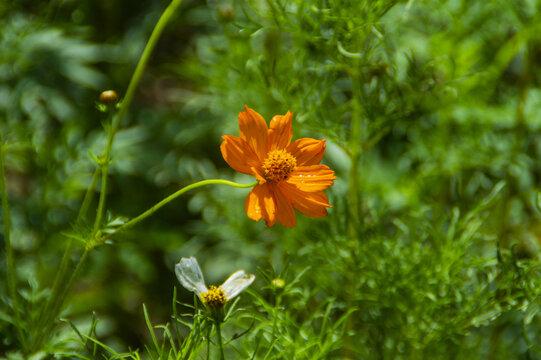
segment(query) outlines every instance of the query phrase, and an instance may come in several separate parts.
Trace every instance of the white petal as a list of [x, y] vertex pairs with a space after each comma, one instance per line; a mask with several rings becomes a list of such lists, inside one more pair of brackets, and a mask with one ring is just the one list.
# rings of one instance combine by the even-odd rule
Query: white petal
[[179, 281], [187, 290], [194, 292], [199, 296], [202, 293], [208, 291], [208, 290], [205, 284], [203, 275], [200, 267], [197, 261], [193, 256], [189, 258], [182, 258], [179, 263], [175, 267], [175, 272]]
[[255, 275], [250, 275], [246, 274], [243, 270], [240, 270], [231, 275], [221, 286], [225, 293], [225, 297], [229, 300], [233, 298], [248, 287], [255, 279]]

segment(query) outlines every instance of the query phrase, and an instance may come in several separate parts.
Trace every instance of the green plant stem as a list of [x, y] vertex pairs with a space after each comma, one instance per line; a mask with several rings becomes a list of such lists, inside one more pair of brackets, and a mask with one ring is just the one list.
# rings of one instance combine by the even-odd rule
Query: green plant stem
[[88, 212], [92, 198], [92, 193], [94, 192], [98, 182], [100, 173], [101, 171], [101, 167], [97, 167], [93, 175], [91, 183], [86, 192], [83, 201], [79, 210], [76, 222], [78, 224], [85, 218]]
[[[68, 245], [66, 248], [59, 267], [54, 279], [50, 296], [40, 317], [39, 322], [39, 326], [36, 328], [41, 328], [52, 321], [56, 314], [52, 309], [59, 306], [56, 305], [61, 297], [61, 294], [65, 291], [61, 288], [65, 283], [70, 258], [71, 258], [74, 248], [73, 239], [69, 239]], [[99, 166], [95, 171], [93, 175], [92, 181], [86, 192], [76, 220], [76, 224], [79, 224], [85, 217], [88, 211], [92, 197], [92, 194], [98, 182], [101, 169]]]
[[361, 219], [361, 202], [359, 188], [359, 167], [363, 148], [362, 137], [362, 107], [360, 103], [361, 99], [362, 99], [361, 94], [360, 84], [354, 81], [353, 90], [352, 107], [352, 115], [351, 136], [349, 140], [350, 155], [351, 165], [349, 177], [349, 194], [348, 196], [350, 221], [348, 225], [348, 231], [351, 236], [355, 237], [359, 234], [357, 230], [360, 225]]
[[221, 331], [221, 324], [219, 321], [215, 321], [216, 330], [217, 338], [220, 354], [220, 360], [225, 360], [224, 350], [223, 345], [223, 341]]
[[12, 301], [15, 318], [15, 325], [17, 329], [17, 333], [24, 348], [27, 341], [26, 340], [22, 332], [18, 301], [16, 291], [16, 281], [13, 251], [11, 241], [11, 219], [6, 187], [5, 164], [5, 151], [2, 137], [0, 135], [0, 192], [2, 207], [4, 226], [4, 234], [7, 263], [8, 289]]
[[[62, 305], [70, 290], [73, 285], [75, 280], [78, 276], [81, 270], [81, 269], [87, 258], [90, 248], [86, 247], [81, 256], [76, 266], [74, 271], [73, 271], [67, 284], [64, 289], [60, 298], [59, 304], [60, 306]], [[60, 309], [57, 310], [60, 311]]]
[[207, 332], [207, 355], [206, 359], [209, 360], [210, 360], [210, 354], [211, 350], [210, 343], [210, 335], [212, 327], [210, 326], [209, 325]]
[[111, 126], [109, 130], [106, 148], [103, 158], [102, 175], [102, 180], [100, 192], [100, 198], [93, 233], [93, 238], [99, 230], [105, 209], [105, 205], [107, 178], [111, 152], [113, 142], [117, 131], [132, 102], [135, 92], [150, 58], [151, 54], [155, 47], [165, 27], [176, 10], [181, 4], [183, 0], [173, 0], [162, 14], [155, 27], [147, 43], [128, 86], [125, 97], [123, 99], [117, 116], [113, 118]]
[[[38, 329], [51, 322], [51, 317], [55, 317], [56, 313], [52, 310], [56, 305], [63, 292], [62, 286], [65, 284], [65, 280], [69, 266], [69, 261], [72, 255], [74, 248], [73, 239], [69, 239], [68, 245], [66, 248], [59, 267], [52, 285], [51, 295], [48, 300], [43, 311], [40, 316]], [[95, 171], [93, 175], [92, 181], [86, 192], [75, 223], [78, 224], [85, 218], [89, 208], [92, 197], [91, 195], [96, 187], [101, 169], [99, 166]]]
[[[92, 180], [97, 182], [93, 183], [94, 189], [97, 184], [98, 175], [101, 171], [102, 176], [99, 201], [94, 225], [91, 238], [94, 238], [101, 225], [105, 209], [107, 189], [107, 180], [108, 170], [110, 163], [110, 154], [116, 131], [112, 129], [115, 122], [115, 115], [114, 110], [109, 107], [108, 110], [108, 119], [107, 117], [105, 128], [107, 132], [107, 141], [106, 150], [104, 156], [98, 159], [98, 167]], [[81, 207], [79, 215], [83, 215], [88, 210], [84, 206], [88, 207], [90, 202], [91, 197], [90, 194], [93, 189], [91, 186], [87, 191], [85, 198]]]
[[52, 319], [51, 316], [42, 326], [42, 333], [45, 337], [50, 333], [55, 323], [54, 320], [61, 309], [64, 302], [81, 270], [81, 269], [87, 258], [90, 248], [86, 247], [68, 281], [62, 289], [61, 289], [54, 302], [51, 302], [51, 308], [49, 313], [53, 315]]
[[105, 209], [106, 196], [107, 190], [107, 180], [109, 164], [110, 152], [111, 148], [114, 138], [114, 133], [111, 125], [108, 131], [108, 135], [106, 151], [101, 161], [100, 166], [102, 177], [99, 202], [93, 230], [92, 233], [92, 239], [95, 235], [100, 227]]
[[49, 332], [50, 327], [54, 322], [54, 320], [57, 315], [56, 309], [61, 307], [60, 299], [63, 292], [63, 286], [65, 286], [65, 281], [69, 267], [69, 262], [74, 248], [73, 239], [69, 239], [68, 245], [65, 251], [58, 270], [56, 273], [51, 290], [51, 294], [41, 313], [36, 326], [34, 328], [36, 332], [33, 338], [33, 342], [30, 350], [33, 352], [39, 350], [43, 340]]
[[113, 233], [107, 235], [102, 238], [103, 241], [114, 235], [135, 225], [150, 216], [158, 210], [181, 195], [188, 191], [202, 186], [214, 184], [219, 184], [226, 185], [239, 188], [249, 188], [257, 185], [257, 181], [253, 183], [249, 184], [240, 184], [226, 180], [218, 179], [209, 179], [207, 180], [203, 180], [186, 186], [175, 192], [159, 202], [143, 213], [129, 221], [121, 226]]
[[[47, 324], [50, 320], [51, 308], [58, 298], [60, 294], [62, 286], [64, 282], [68, 268], [69, 263], [73, 250], [73, 240], [69, 238], [68, 242], [68, 246], [67, 246], [63, 256], [59, 267], [54, 279], [52, 287], [51, 294], [40, 317], [39, 322], [40, 325]], [[42, 328], [39, 325], [38, 328]]]
[[66, 277], [67, 266], [73, 250], [71, 241], [66, 251], [55, 279], [56, 288], [53, 284], [53, 292], [40, 318], [39, 323], [44, 330], [34, 339], [33, 346], [37, 350], [41, 345], [43, 336], [47, 336], [62, 305], [81, 269], [92, 247], [93, 241], [101, 225], [105, 209], [108, 170], [110, 162], [112, 145], [116, 134], [121, 123], [131, 104], [136, 89], [147, 65], [151, 54], [157, 43], [167, 23], [175, 11], [181, 4], [183, 0], [173, 0], [161, 15], [147, 43], [128, 86], [125, 96], [116, 117], [111, 116], [111, 123], [108, 133], [106, 148], [99, 167], [95, 172], [92, 183], [85, 196], [78, 215], [77, 222], [83, 219], [88, 210], [91, 198], [91, 194], [97, 183], [100, 171], [102, 179], [98, 207], [92, 235], [67, 284], [62, 284], [62, 280]]

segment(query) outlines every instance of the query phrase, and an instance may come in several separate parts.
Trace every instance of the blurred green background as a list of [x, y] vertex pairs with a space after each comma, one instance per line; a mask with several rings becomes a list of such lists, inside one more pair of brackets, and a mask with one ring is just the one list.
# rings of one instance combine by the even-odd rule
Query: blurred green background
[[[219, 151], [222, 134], [238, 134], [237, 114], [246, 104], [267, 118], [293, 111], [294, 137], [328, 138], [325, 163], [337, 172], [335, 184], [327, 193], [333, 205], [325, 219], [312, 219], [298, 214], [298, 226], [291, 229], [251, 222], [243, 208], [248, 190], [216, 186], [189, 192], [136, 227], [93, 251], [69, 299], [65, 316], [84, 327], [94, 311], [98, 316], [98, 339], [119, 349], [142, 348], [149, 340], [141, 305], [146, 303], [154, 323], [170, 322], [173, 287], [179, 286], [172, 269], [182, 256], [197, 256], [209, 283], [221, 283], [229, 274], [241, 268], [257, 275], [252, 297], [244, 295], [241, 304], [263, 318], [239, 343], [239, 354], [272, 354], [271, 358], [448, 359], [541, 359], [540, 273], [539, 254], [541, 230], [537, 197], [540, 179], [541, 91], [541, 2], [533, 0], [486, 1], [284, 0], [185, 1], [164, 31], [114, 144], [107, 204], [110, 218], [135, 216], [183, 186], [202, 179], [221, 178], [249, 184], [253, 178], [230, 170]], [[7, 173], [19, 289], [29, 304], [39, 303], [47, 294], [80, 205], [96, 165], [89, 154], [102, 155], [105, 147], [104, 115], [95, 108], [101, 90], [114, 89], [122, 97], [147, 39], [168, 1], [11, 1], [0, 2], [0, 130], [8, 146]], [[272, 317], [253, 300], [257, 295], [270, 300], [269, 282], [279, 276], [288, 283], [305, 271], [283, 299], [285, 324], [276, 343], [264, 336]], [[17, 352], [11, 323], [0, 322], [3, 353]], [[316, 336], [326, 320], [337, 325], [324, 336]], [[192, 294], [179, 288], [180, 301], [192, 302]], [[4, 280], [6, 265], [2, 256], [0, 270]], [[57, 344], [47, 350], [50, 354], [63, 348]], [[305, 342], [330, 345], [303, 347]], [[9, 303], [3, 286], [3, 302]]]

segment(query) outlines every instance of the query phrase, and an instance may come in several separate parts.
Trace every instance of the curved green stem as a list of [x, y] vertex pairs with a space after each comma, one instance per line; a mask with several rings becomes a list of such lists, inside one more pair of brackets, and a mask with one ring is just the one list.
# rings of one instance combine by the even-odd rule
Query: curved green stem
[[2, 207], [4, 226], [4, 233], [7, 263], [8, 285], [9, 293], [12, 301], [15, 318], [15, 326], [22, 345], [25, 346], [26, 341], [21, 328], [20, 314], [19, 312], [18, 301], [16, 293], [16, 282], [13, 251], [11, 244], [11, 221], [8, 198], [7, 197], [5, 169], [5, 156], [4, 145], [2, 137], [0, 135], [0, 192]]
[[257, 180], [255, 183], [247, 184], [240, 184], [226, 180], [218, 179], [211, 179], [207, 180], [203, 180], [186, 186], [175, 192], [159, 202], [143, 213], [127, 222], [121, 226], [113, 233], [107, 235], [102, 238], [102, 240], [106, 240], [111, 236], [118, 233], [131, 227], [150, 216], [158, 210], [181, 195], [188, 191], [202, 186], [214, 184], [219, 184], [226, 185], [239, 188], [249, 188], [254, 186], [258, 184]]
[[155, 27], [147, 43], [128, 86], [126, 93], [122, 102], [117, 116], [113, 119], [111, 127], [108, 134], [108, 138], [105, 152], [103, 157], [102, 176], [102, 181], [100, 193], [100, 198], [93, 233], [93, 238], [99, 229], [105, 209], [106, 187], [108, 170], [112, 146], [116, 133], [120, 125], [132, 102], [135, 92], [150, 58], [151, 54], [155, 47], [165, 27], [176, 10], [181, 4], [183, 0], [173, 0], [162, 14]]
[[[42, 331], [32, 342], [37, 350], [41, 345], [42, 336], [47, 336], [50, 329], [62, 307], [63, 303], [69, 292], [75, 280], [78, 276], [90, 250], [101, 225], [105, 209], [108, 170], [110, 162], [112, 145], [119, 127], [133, 100], [134, 94], [151, 55], [166, 25], [175, 11], [181, 4], [183, 0], [173, 0], [161, 15], [147, 43], [128, 86], [126, 94], [116, 117], [112, 114], [105, 152], [95, 173], [91, 185], [86, 194], [80, 209], [77, 220], [78, 224], [86, 214], [91, 200], [91, 194], [98, 182], [100, 170], [102, 180], [96, 217], [92, 234], [85, 249], [67, 283], [61, 284], [66, 276], [67, 263], [72, 252], [71, 241], [65, 254], [57, 277], [59, 286], [53, 293], [38, 323], [43, 324], [46, 331]], [[2, 203], [5, 198], [2, 194]]]
[[150, 56], [158, 41], [165, 27], [176, 10], [181, 4], [183, 0], [173, 0], [162, 14], [149, 39], [129, 84], [126, 94], [121, 104], [116, 121], [113, 125], [113, 133], [115, 133], [127, 111], [133, 99], [134, 94], [149, 60]]

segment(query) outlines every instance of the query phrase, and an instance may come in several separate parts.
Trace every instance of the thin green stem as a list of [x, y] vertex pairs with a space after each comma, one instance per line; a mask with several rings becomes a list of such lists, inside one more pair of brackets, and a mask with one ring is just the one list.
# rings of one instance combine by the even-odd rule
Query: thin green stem
[[47, 319], [49, 320], [42, 325], [42, 334], [47, 336], [50, 332], [55, 323], [55, 319], [56, 315], [60, 312], [63, 304], [66, 298], [81, 270], [81, 269], [87, 258], [90, 248], [86, 247], [69, 279], [67, 283], [62, 290], [57, 300], [54, 301], [51, 306], [51, 313], [55, 317]]
[[239, 188], [249, 188], [257, 185], [257, 181], [253, 183], [249, 184], [240, 184], [226, 180], [218, 179], [209, 179], [207, 180], [203, 180], [186, 186], [175, 192], [159, 202], [143, 213], [136, 217], [132, 219], [128, 222], [119, 227], [115, 232], [107, 235], [102, 238], [102, 240], [106, 240], [111, 236], [127, 229], [131, 227], [145, 219], [167, 204], [183, 194], [188, 191], [202, 186], [214, 184], [219, 184], [226, 185]]
[[115, 133], [127, 111], [132, 101], [136, 89], [147, 65], [151, 54], [157, 43], [166, 25], [176, 10], [181, 4], [183, 0], [173, 0], [162, 14], [155, 27], [145, 48], [129, 84], [125, 97], [122, 101], [116, 121], [113, 125], [113, 133]]
[[97, 167], [93, 174], [92, 181], [86, 192], [77, 217], [76, 223], [78, 224], [86, 217], [92, 198], [92, 193], [94, 192], [98, 182], [100, 173], [101, 171], [101, 167]]
[[60, 309], [62, 304], [60, 301], [65, 288], [65, 283], [69, 266], [68, 267], [74, 248], [73, 239], [69, 239], [68, 245], [65, 251], [58, 270], [55, 276], [51, 290], [51, 294], [41, 314], [35, 327], [36, 333], [33, 340], [31, 351], [38, 351], [44, 338], [48, 335], [50, 328], [54, 323], [57, 313]]
[[211, 353], [210, 340], [211, 326], [209, 326], [207, 332], [207, 360], [210, 360], [210, 351]]
[[73, 240], [69, 238], [68, 243], [57, 272], [56, 273], [51, 290], [51, 294], [38, 321], [38, 326], [36, 327], [38, 330], [42, 328], [44, 324], [50, 323], [51, 317], [55, 315], [51, 310], [59, 297], [62, 290], [62, 286], [64, 282], [68, 268], [69, 263], [73, 250]]
[[113, 119], [111, 127], [109, 130], [106, 148], [103, 158], [102, 175], [102, 181], [100, 193], [100, 197], [96, 219], [93, 232], [93, 237], [95, 236], [101, 224], [105, 207], [106, 190], [108, 169], [109, 165], [112, 146], [116, 133], [131, 104], [137, 87], [145, 70], [151, 55], [166, 25], [176, 10], [181, 4], [183, 0], [173, 0], [162, 14], [155, 27], [147, 43], [128, 86], [125, 96], [121, 104], [117, 116]]
[[[102, 176], [99, 201], [94, 225], [91, 238], [94, 238], [101, 224], [105, 209], [107, 189], [107, 178], [110, 161], [110, 154], [116, 130], [113, 130], [115, 119], [115, 114], [113, 109], [109, 106], [108, 111], [108, 119], [107, 117], [105, 128], [107, 132], [107, 142], [105, 154], [97, 160], [99, 165], [95, 172], [93, 179], [97, 183], [93, 184], [94, 188], [97, 184], [98, 173], [101, 172]], [[92, 188], [91, 186], [88, 190], [80, 210], [80, 215], [87, 211], [83, 206], [89, 206], [91, 197], [90, 195]]]
[[96, 217], [92, 234], [92, 238], [96, 234], [100, 227], [103, 216], [105, 210], [105, 206], [107, 189], [107, 180], [109, 164], [110, 152], [111, 147], [109, 145], [113, 143], [114, 137], [112, 126], [108, 131], [107, 145], [105, 154], [101, 160], [100, 169], [102, 174], [102, 178], [100, 191], [100, 195]]
[[5, 149], [2, 137], [0, 135], [0, 192], [2, 207], [4, 226], [4, 235], [7, 263], [8, 287], [13, 306], [13, 310], [15, 317], [15, 325], [22, 345], [25, 347], [26, 340], [22, 332], [18, 301], [16, 293], [16, 281], [13, 251], [11, 241], [11, 219], [6, 187], [5, 164]]
[[57, 287], [53, 286], [53, 292], [38, 323], [43, 325], [40, 335], [36, 337], [33, 344], [36, 348], [40, 346], [43, 336], [47, 336], [55, 321], [53, 321], [61, 310], [63, 304], [75, 280], [78, 276], [89, 252], [92, 248], [93, 241], [101, 225], [105, 209], [108, 170], [111, 156], [111, 151], [115, 136], [121, 123], [131, 104], [136, 89], [147, 65], [151, 54], [157, 43], [167, 23], [175, 11], [181, 4], [183, 0], [173, 0], [165, 10], [156, 25], [147, 43], [128, 86], [126, 94], [116, 117], [112, 115], [110, 124], [105, 152], [93, 177], [92, 183], [86, 194], [78, 214], [77, 222], [81, 221], [86, 215], [90, 204], [92, 191], [96, 187], [100, 171], [102, 179], [98, 207], [92, 235], [67, 284], [62, 283], [66, 276], [67, 265], [72, 252], [72, 242], [65, 253], [55, 280]]
[[273, 341], [277, 338], [278, 320], [278, 313], [281, 301], [281, 296], [278, 292], [276, 288], [274, 288], [274, 299], [273, 316], [273, 320], [272, 337]]
[[[69, 261], [72, 255], [74, 248], [73, 239], [69, 239], [68, 244], [63, 255], [60, 265], [56, 273], [51, 290], [51, 294], [38, 321], [38, 325], [35, 329], [41, 329], [52, 321], [56, 315], [56, 312], [52, 310], [58, 307], [57, 303], [61, 295], [64, 291], [62, 287], [65, 286], [65, 282], [69, 266]], [[95, 171], [93, 175], [92, 181], [86, 192], [75, 223], [78, 224], [85, 218], [89, 208], [92, 197], [91, 195], [96, 187], [101, 169], [99, 166]], [[35, 336], [34, 347], [39, 346], [42, 336]], [[45, 331], [41, 334], [46, 336]]]
[[223, 345], [223, 341], [221, 331], [221, 324], [219, 321], [215, 321], [216, 331], [218, 344], [220, 352], [220, 360], [225, 360], [224, 350]]
[[351, 150], [350, 156], [351, 162], [351, 167], [349, 177], [349, 197], [348, 195], [350, 221], [348, 225], [348, 231], [351, 236], [357, 236], [357, 228], [360, 224], [361, 220], [361, 203], [359, 189], [359, 165], [363, 148], [362, 139], [362, 108], [360, 102], [362, 98], [360, 86], [355, 80], [353, 86], [352, 111], [352, 125], [351, 136], [349, 140], [349, 147]]
[[[61, 296], [64, 291], [65, 281], [67, 275], [68, 265], [74, 249], [73, 239], [69, 239], [68, 245], [66, 248], [59, 267], [56, 273], [51, 290], [51, 294], [38, 321], [37, 329], [41, 329], [52, 321], [56, 317], [56, 313], [53, 309], [58, 308], [57, 304]], [[85, 218], [89, 208], [92, 197], [91, 195], [96, 187], [101, 169], [99, 166], [95, 171], [93, 175], [92, 181], [86, 192], [75, 223], [78, 224]], [[35, 339], [34, 346], [39, 345], [42, 337], [38, 336]], [[45, 332], [41, 333], [46, 336]]]
[[71, 289], [75, 280], [78, 276], [84, 263], [87, 258], [90, 248], [86, 247], [77, 264], [74, 270], [62, 295], [61, 302], [62, 303], [70, 289]]

